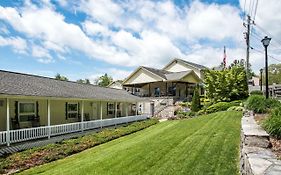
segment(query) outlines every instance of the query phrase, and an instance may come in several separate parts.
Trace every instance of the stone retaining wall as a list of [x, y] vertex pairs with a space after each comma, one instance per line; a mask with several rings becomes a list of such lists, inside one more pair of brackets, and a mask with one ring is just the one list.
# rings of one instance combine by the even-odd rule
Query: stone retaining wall
[[258, 125], [254, 119], [253, 115], [244, 115], [242, 119], [241, 137], [240, 162], [240, 173], [243, 175], [264, 175], [262, 174], [269, 175], [281, 175], [281, 161], [277, 159], [270, 149], [271, 145], [269, 139], [269, 135]]

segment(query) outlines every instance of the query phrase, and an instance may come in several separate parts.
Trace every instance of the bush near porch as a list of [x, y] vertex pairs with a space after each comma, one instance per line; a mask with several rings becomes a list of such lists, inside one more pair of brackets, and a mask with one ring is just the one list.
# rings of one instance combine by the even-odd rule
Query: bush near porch
[[59, 159], [63, 158], [76, 153], [80, 152], [84, 150], [101, 144], [123, 136], [130, 134], [148, 127], [157, 123], [158, 123], [158, 120], [152, 119], [143, 121], [135, 122], [126, 126], [115, 128], [117, 129], [105, 129], [99, 132], [74, 139], [66, 140], [59, 143], [54, 144], [50, 144], [46, 146], [31, 149], [21, 152], [10, 155], [5, 158], [0, 158], [0, 173], [7, 173], [15, 171], [19, 171]]

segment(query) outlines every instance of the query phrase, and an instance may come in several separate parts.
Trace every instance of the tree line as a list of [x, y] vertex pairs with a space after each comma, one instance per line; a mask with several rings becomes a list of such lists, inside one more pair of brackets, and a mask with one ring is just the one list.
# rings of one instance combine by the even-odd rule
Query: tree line
[[[105, 74], [101, 76], [96, 78], [93, 83], [95, 85], [97, 85], [105, 87], [109, 85], [109, 84], [113, 82], [113, 78], [111, 76], [106, 73]], [[55, 79], [58, 80], [65, 81], [69, 81], [69, 79], [65, 76], [58, 73], [55, 75]], [[91, 84], [90, 80], [86, 78], [84, 79], [80, 79], [76, 80], [77, 83], [86, 84]]]

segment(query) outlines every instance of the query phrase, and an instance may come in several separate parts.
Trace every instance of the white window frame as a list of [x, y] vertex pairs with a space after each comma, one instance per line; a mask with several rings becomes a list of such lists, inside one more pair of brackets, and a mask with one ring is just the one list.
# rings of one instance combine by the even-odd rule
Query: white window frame
[[[36, 102], [26, 101], [22, 101], [24, 102], [18, 102], [18, 121], [21, 122], [32, 122], [30, 121], [21, 121], [21, 116], [33, 115], [36, 116], [37, 106], [36, 107]], [[34, 106], [34, 112], [22, 113], [21, 114], [20, 107], [21, 104], [33, 104]]]
[[[67, 116], [68, 114], [67, 118], [77, 118], [79, 113], [78, 104], [78, 102], [71, 102], [67, 104]], [[69, 105], [77, 105], [77, 111], [70, 111], [69, 109]], [[69, 117], [69, 114], [77, 114], [76, 117]]]

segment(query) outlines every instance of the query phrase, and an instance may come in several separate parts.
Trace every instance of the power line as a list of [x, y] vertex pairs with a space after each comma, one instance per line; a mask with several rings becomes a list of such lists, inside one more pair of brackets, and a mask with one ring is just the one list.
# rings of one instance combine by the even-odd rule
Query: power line
[[[274, 57], [275, 56], [269, 55], [267, 56], [277, 61], [281, 62], [281, 60]], [[264, 54], [264, 52], [260, 50], [256, 49], [252, 47], [251, 48], [251, 49], [256, 51], [257, 52], [262, 53], [260, 54]]]

